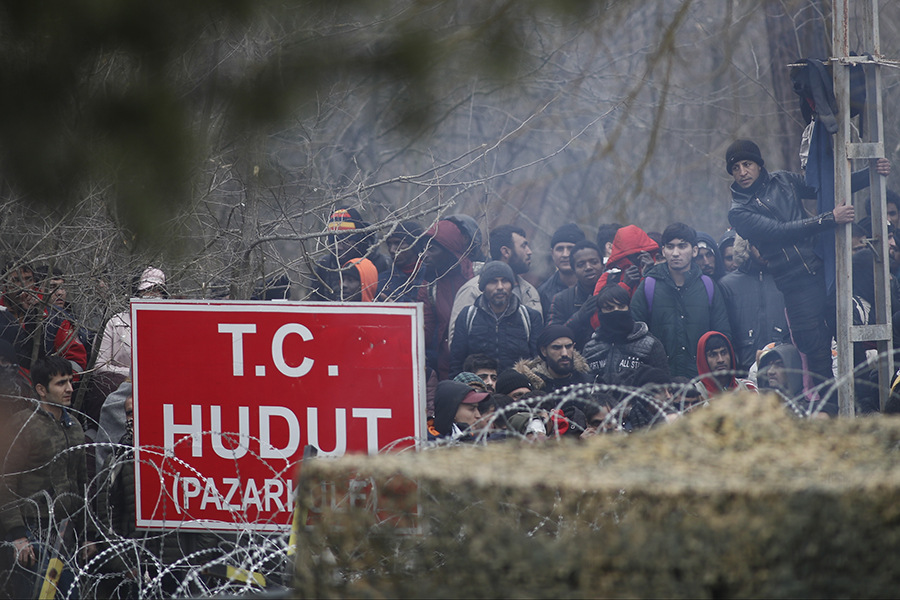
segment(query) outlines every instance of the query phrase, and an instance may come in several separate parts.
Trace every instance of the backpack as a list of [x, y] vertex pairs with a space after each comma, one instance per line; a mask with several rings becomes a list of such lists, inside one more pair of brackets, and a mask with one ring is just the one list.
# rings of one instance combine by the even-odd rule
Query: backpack
[[[530, 319], [527, 313], [526, 307], [520, 303], [517, 311], [519, 314], [524, 326], [526, 334], [526, 340], [531, 340], [531, 326]], [[471, 333], [472, 324], [477, 313], [477, 309], [474, 305], [470, 305], [465, 309], [467, 310], [466, 317], [466, 326], [467, 334]]]
[[[648, 310], [652, 312], [654, 291], [655, 292], [656, 279], [649, 276], [644, 279], [644, 288], [645, 296], [648, 306]], [[701, 275], [701, 279], [706, 289], [707, 293], [709, 306], [712, 308], [714, 292], [714, 285], [712, 279], [705, 275]]]

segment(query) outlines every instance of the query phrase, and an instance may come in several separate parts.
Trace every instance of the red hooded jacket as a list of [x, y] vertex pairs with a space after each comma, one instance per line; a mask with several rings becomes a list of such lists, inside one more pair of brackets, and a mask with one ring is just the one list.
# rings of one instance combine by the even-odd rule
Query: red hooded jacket
[[723, 391], [733, 390], [740, 386], [757, 392], [757, 388], [751, 381], [742, 379], [738, 380], [731, 373], [729, 383], [723, 390], [718, 382], [717, 378], [710, 375], [711, 371], [706, 358], [706, 345], [709, 339], [713, 336], [719, 336], [724, 338], [731, 357], [732, 370], [736, 364], [736, 357], [731, 343], [727, 336], [717, 331], [709, 331], [702, 336], [698, 342], [697, 357], [697, 362], [698, 374], [709, 396], [721, 393]]
[[[595, 286], [594, 296], [609, 282], [609, 276], [608, 269], [617, 268], [624, 271], [634, 264], [628, 257], [643, 252], [648, 252], [655, 259], [659, 248], [658, 244], [651, 239], [644, 231], [635, 225], [630, 225], [620, 228], [615, 236], [606, 266], [606, 270], [600, 277]], [[631, 288], [622, 280], [620, 275], [618, 285], [627, 291], [632, 296], [639, 282], [635, 284], [635, 288]], [[600, 324], [595, 314], [590, 320], [595, 330]]]

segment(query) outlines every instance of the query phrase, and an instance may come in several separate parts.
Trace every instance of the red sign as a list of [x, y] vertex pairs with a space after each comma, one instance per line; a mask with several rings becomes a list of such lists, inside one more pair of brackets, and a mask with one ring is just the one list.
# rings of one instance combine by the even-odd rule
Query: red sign
[[409, 448], [425, 437], [424, 355], [421, 304], [328, 303], [322, 304], [136, 300], [132, 302], [132, 347], [135, 421], [137, 527], [147, 529], [176, 528], [276, 531], [289, 529], [294, 495], [292, 476], [307, 444], [317, 447], [319, 457], [336, 457], [348, 452], [376, 452]]

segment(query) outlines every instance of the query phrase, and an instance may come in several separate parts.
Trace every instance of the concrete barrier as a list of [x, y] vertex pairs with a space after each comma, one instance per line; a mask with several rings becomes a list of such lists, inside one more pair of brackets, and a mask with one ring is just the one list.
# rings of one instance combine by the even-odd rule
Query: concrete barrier
[[514, 440], [487, 447], [460, 447], [413, 453], [314, 461], [304, 467], [299, 494], [301, 505], [317, 522], [299, 535], [295, 585], [301, 597], [591, 597], [896, 596], [900, 583], [900, 420], [878, 417], [841, 421], [801, 421], [787, 413], [776, 399], [747, 395], [726, 397], [667, 426], [630, 436], [602, 435], [582, 443], [549, 443], [535, 448]]

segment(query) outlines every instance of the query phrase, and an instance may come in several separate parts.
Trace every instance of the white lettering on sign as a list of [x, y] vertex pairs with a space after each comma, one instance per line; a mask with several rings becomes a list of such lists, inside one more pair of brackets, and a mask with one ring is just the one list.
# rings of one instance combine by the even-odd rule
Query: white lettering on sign
[[[288, 408], [279, 406], [259, 406], [260, 434], [260, 458], [276, 458], [289, 459], [298, 449], [300, 442], [300, 425], [294, 412]], [[289, 440], [285, 448], [274, 448], [270, 442], [270, 417], [282, 417], [289, 425]]]
[[204, 510], [211, 505], [220, 510], [245, 511], [252, 506], [261, 511], [275, 510], [279, 512], [288, 512], [292, 510], [296, 491], [284, 481], [280, 479], [264, 479], [260, 485], [253, 477], [243, 482], [237, 478], [221, 478], [222, 490], [226, 490], [225, 496], [222, 494], [215, 478], [206, 478], [202, 480], [196, 477], [175, 477], [173, 482], [173, 489], [176, 508], [179, 513], [196, 509], [196, 499], [199, 498], [199, 509]]
[[[301, 428], [297, 416], [290, 408], [282, 406], [258, 406], [259, 454], [261, 458], [289, 460], [298, 451], [301, 440]], [[210, 428], [208, 432], [214, 453], [221, 458], [232, 460], [244, 457], [250, 449], [251, 436], [250, 407], [238, 406], [238, 433], [225, 431], [222, 426], [222, 406], [212, 405], [209, 409]], [[181, 442], [175, 436], [191, 436], [192, 457], [203, 457], [204, 431], [201, 405], [191, 405], [191, 423], [175, 423], [174, 404], [163, 404], [164, 447], [167, 455], [174, 456], [175, 445]], [[335, 408], [335, 446], [331, 451], [319, 448], [318, 407], [307, 407], [307, 444], [317, 447], [321, 457], [341, 457], [347, 452], [347, 412], [345, 408]], [[352, 408], [352, 418], [366, 419], [367, 450], [369, 454], [377, 454], [379, 450], [378, 431], [378, 419], [389, 419], [393, 416], [391, 408]], [[274, 419], [282, 419], [287, 425], [288, 437], [283, 447], [274, 447], [272, 440], [271, 430]], [[205, 490], [190, 489], [190, 493], [198, 495]], [[252, 490], [248, 498], [255, 505], [254, 494]], [[210, 495], [206, 503], [215, 503]]]
[[315, 407], [307, 407], [307, 428], [308, 444], [317, 448], [320, 457], [325, 457], [334, 458], [342, 456], [346, 453], [347, 441], [346, 409], [342, 408], [335, 409], [336, 442], [335, 447], [332, 451], [326, 451], [320, 447], [319, 443], [318, 428], [318, 409]]
[[309, 341], [313, 339], [313, 336], [309, 329], [300, 324], [294, 323], [288, 323], [279, 328], [273, 338], [272, 345], [272, 357], [275, 365], [282, 374], [291, 377], [301, 377], [309, 373], [315, 361], [305, 356], [299, 366], [293, 367], [289, 366], [284, 359], [283, 347], [285, 338], [290, 334], [295, 334], [300, 335], [303, 341]]
[[392, 413], [391, 409], [367, 408], [353, 408], [352, 415], [355, 418], [363, 418], [367, 419], [367, 451], [369, 455], [373, 455], [377, 454], [379, 449], [378, 440], [378, 427], [377, 420], [381, 418], [391, 418]]
[[174, 439], [175, 435], [190, 435], [192, 438], [192, 456], [197, 457], [202, 457], [202, 418], [200, 405], [191, 405], [191, 423], [188, 425], [176, 425], [174, 422], [174, 405], [170, 404], [163, 404], [164, 432], [164, 447], [167, 454], [174, 455], [175, 442]]
[[[244, 456], [248, 452], [250, 439], [249, 428], [249, 407], [244, 406], [238, 407], [239, 421], [239, 429], [237, 445], [234, 449], [226, 449], [222, 441], [223, 434], [221, 426], [221, 406], [210, 406], [212, 442], [212, 446], [215, 453], [222, 458], [231, 459], [238, 459]], [[227, 436], [232, 442], [234, 446], [233, 434]]]
[[243, 368], [244, 364], [243, 357], [243, 334], [256, 332], [256, 324], [218, 324], [218, 333], [230, 333], [232, 337], [233, 376], [243, 376], [244, 373]]

